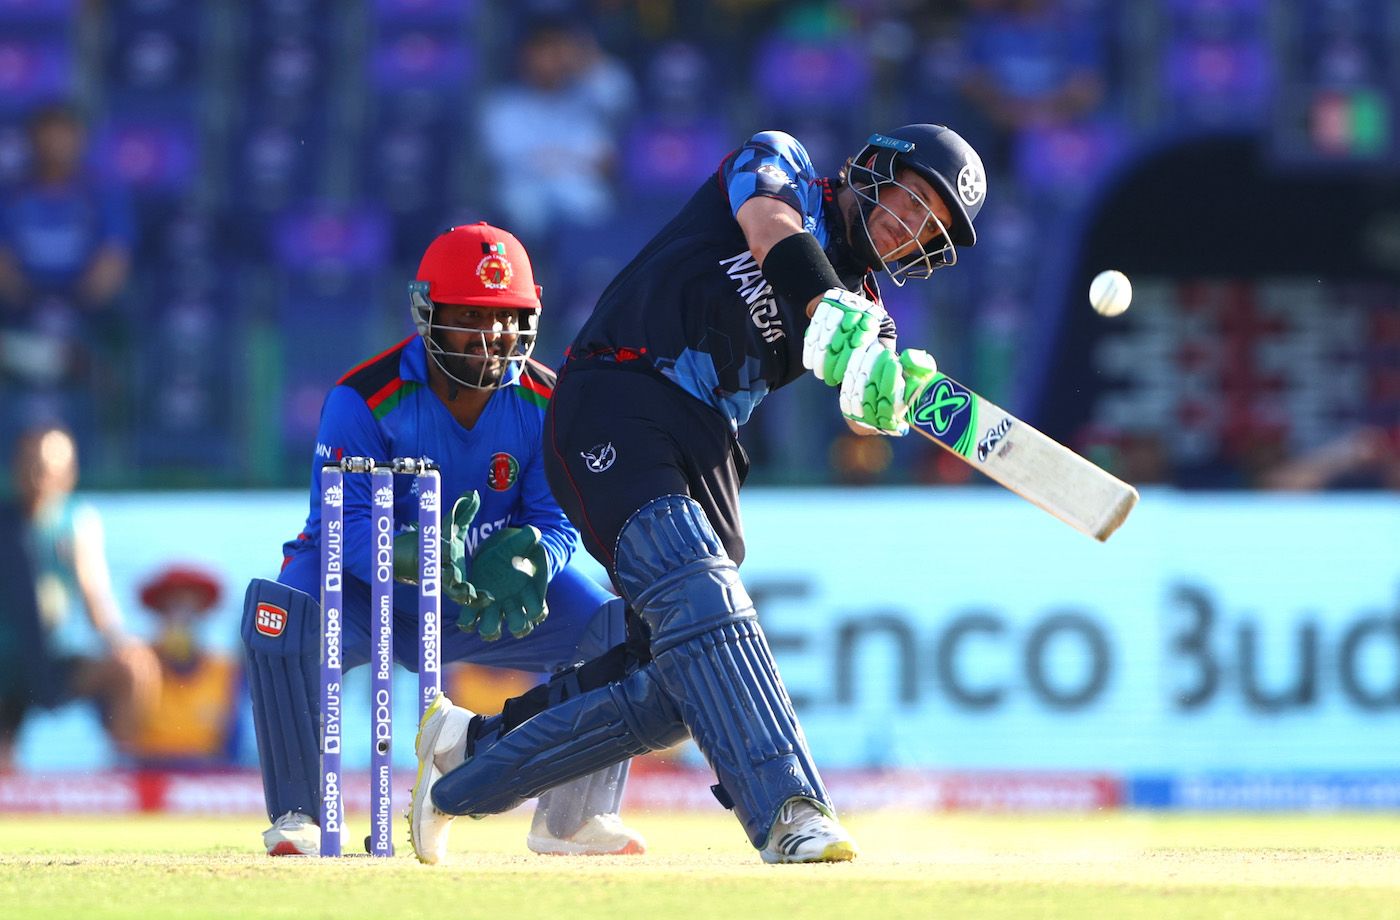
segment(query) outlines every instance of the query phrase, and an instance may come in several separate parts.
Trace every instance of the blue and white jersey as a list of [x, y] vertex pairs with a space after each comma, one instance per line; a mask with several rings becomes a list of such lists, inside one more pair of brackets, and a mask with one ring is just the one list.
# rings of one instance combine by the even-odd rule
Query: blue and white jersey
[[[312, 470], [310, 510], [302, 533], [284, 545], [284, 567], [302, 554], [320, 554], [320, 481], [322, 464], [350, 455], [385, 461], [396, 457], [429, 458], [440, 466], [444, 527], [455, 499], [470, 490], [478, 491], [482, 503], [466, 537], [469, 556], [486, 536], [502, 527], [532, 525], [539, 529], [551, 580], [568, 562], [578, 544], [578, 534], [559, 507], [545, 481], [541, 460], [543, 415], [554, 384], [554, 372], [535, 361], [526, 362], [525, 371], [493, 394], [471, 431], [463, 428], [429, 387], [426, 348], [417, 334], [346, 373], [324, 400]], [[367, 583], [371, 580], [371, 476], [347, 474], [344, 487], [345, 567], [349, 574]], [[394, 515], [397, 529], [417, 522], [417, 502], [412, 475], [396, 475]], [[412, 590], [396, 591], [411, 596]]]
[[[764, 278], [734, 215], [753, 197], [777, 198], [798, 211], [804, 227], [818, 239], [845, 287], [878, 301], [879, 295], [871, 271], [851, 251], [844, 238], [845, 222], [836, 208], [831, 183], [817, 175], [806, 150], [795, 138], [778, 130], [758, 133], [725, 159], [718, 170], [607, 288], [569, 350], [570, 359], [644, 360], [695, 397], [719, 410], [737, 430], [767, 393], [802, 375], [802, 339], [809, 321], [803, 304], [793, 304], [777, 296]], [[882, 337], [893, 342], [893, 323], [882, 329]]]

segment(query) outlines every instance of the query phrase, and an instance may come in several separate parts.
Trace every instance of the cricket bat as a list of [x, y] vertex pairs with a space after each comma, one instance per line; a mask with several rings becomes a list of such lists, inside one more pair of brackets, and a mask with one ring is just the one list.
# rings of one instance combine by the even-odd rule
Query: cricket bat
[[922, 391], [908, 411], [910, 427], [963, 459], [980, 472], [1085, 534], [1104, 542], [1124, 521], [1140, 497], [1135, 489], [941, 372]]

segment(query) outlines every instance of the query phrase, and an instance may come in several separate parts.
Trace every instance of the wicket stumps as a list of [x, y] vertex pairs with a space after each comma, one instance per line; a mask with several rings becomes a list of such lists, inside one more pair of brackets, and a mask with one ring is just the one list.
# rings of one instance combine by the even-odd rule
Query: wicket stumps
[[396, 458], [385, 464], [366, 457], [347, 457], [321, 467], [321, 798], [322, 812], [320, 856], [340, 856], [342, 851], [343, 809], [341, 755], [342, 740], [343, 630], [345, 551], [344, 514], [344, 478], [347, 473], [371, 475], [371, 714], [371, 833], [368, 839], [371, 856], [392, 856], [392, 675], [394, 659], [393, 539], [394, 474], [414, 475], [418, 508], [418, 711], [420, 718], [440, 688], [441, 561], [441, 475], [435, 464], [425, 458]]

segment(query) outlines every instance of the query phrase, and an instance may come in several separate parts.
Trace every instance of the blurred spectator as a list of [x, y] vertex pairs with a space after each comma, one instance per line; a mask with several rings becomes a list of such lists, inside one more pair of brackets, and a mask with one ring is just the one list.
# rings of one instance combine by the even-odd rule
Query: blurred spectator
[[29, 128], [32, 162], [29, 174], [5, 203], [0, 229], [0, 301], [10, 313], [33, 314], [46, 298], [56, 298], [81, 309], [99, 310], [108, 306], [126, 282], [135, 227], [129, 204], [120, 189], [96, 186], [85, 167], [86, 132], [74, 110], [62, 105], [43, 108], [32, 117]]
[[1302, 455], [1281, 462], [1264, 472], [1260, 478], [1260, 485], [1266, 489], [1309, 492], [1338, 489], [1386, 489], [1400, 491], [1400, 429], [1389, 433], [1378, 427], [1364, 427], [1350, 433], [1334, 442]]
[[986, 122], [990, 135], [983, 144], [968, 136], [983, 152], [989, 171], [1006, 171], [1013, 163], [1014, 147], [1023, 131], [1073, 123], [1098, 111], [1106, 92], [1098, 27], [1089, 17], [1070, 15], [1062, 0], [970, 0], [971, 14], [966, 25], [967, 68], [961, 91]]
[[135, 762], [146, 767], [213, 767], [231, 764], [236, 755], [242, 694], [240, 665], [234, 657], [206, 648], [198, 631], [201, 624], [218, 607], [223, 591], [214, 576], [201, 568], [179, 565], [164, 569], [142, 585], [139, 599], [159, 624], [154, 644], [160, 667], [159, 703], [145, 713], [125, 751]]
[[3, 398], [4, 448], [9, 447], [8, 435], [37, 421], [62, 421], [76, 433], [86, 449], [95, 418], [91, 404], [95, 361], [99, 361], [111, 326], [99, 318], [127, 282], [135, 222], [125, 193], [110, 184], [99, 184], [84, 164], [86, 133], [74, 110], [58, 104], [38, 111], [28, 123], [32, 162], [29, 172], [0, 206], [0, 394]]
[[630, 108], [633, 91], [631, 78], [570, 21], [550, 18], [533, 22], [519, 51], [520, 79], [483, 96], [479, 128], [502, 220], [528, 242], [572, 226], [591, 226], [605, 220], [614, 210], [613, 171], [616, 159], [616, 127]]
[[[99, 707], [105, 725], [118, 747], [125, 750], [159, 692], [159, 664], [152, 650], [125, 630], [111, 587], [100, 519], [94, 509], [72, 497], [78, 471], [76, 447], [71, 435], [61, 427], [45, 426], [23, 433], [17, 445], [13, 466], [20, 540], [30, 562], [37, 623], [21, 622], [25, 610], [5, 608], [5, 631], [15, 640], [31, 639], [36, 645], [18, 650], [30, 665], [23, 687], [10, 675], [12, 685], [1, 708], [6, 715], [0, 723], [0, 767], [7, 763], [25, 715], [33, 706], [52, 708], [76, 699], [92, 700]], [[72, 617], [73, 596], [80, 598], [86, 618]]]

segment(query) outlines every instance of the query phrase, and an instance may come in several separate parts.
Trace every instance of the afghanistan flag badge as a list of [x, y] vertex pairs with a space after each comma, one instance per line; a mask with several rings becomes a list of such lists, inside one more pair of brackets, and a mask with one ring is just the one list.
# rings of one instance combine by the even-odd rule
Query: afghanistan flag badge
[[487, 477], [487, 484], [494, 491], [503, 492], [508, 490], [516, 483], [519, 473], [519, 463], [511, 454], [503, 452], [498, 452], [491, 457]]

